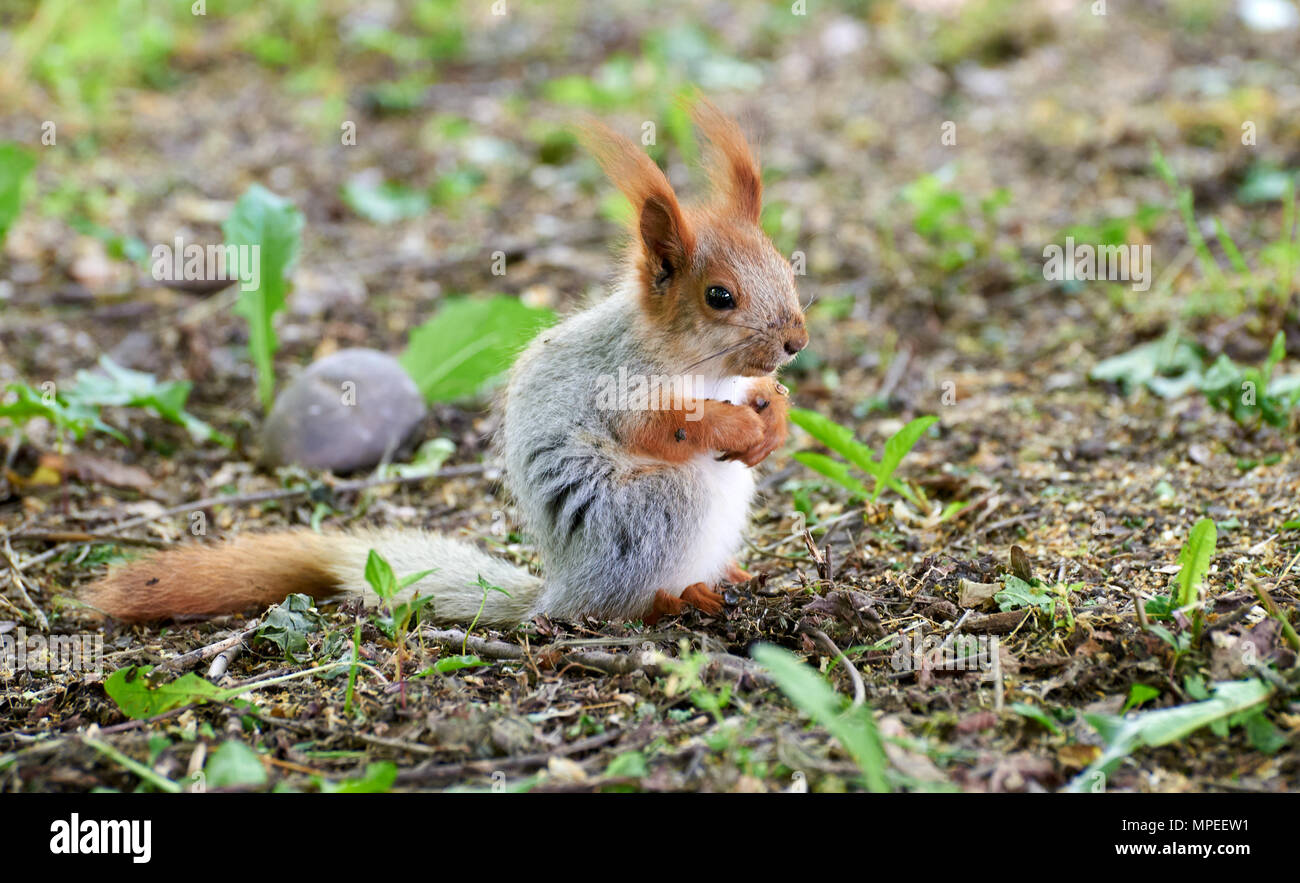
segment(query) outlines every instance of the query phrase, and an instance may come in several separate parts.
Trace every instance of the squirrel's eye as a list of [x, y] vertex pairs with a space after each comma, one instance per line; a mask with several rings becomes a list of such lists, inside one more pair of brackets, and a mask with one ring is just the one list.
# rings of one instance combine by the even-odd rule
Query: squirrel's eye
[[714, 285], [708, 288], [706, 292], [706, 302], [711, 308], [719, 310], [727, 310], [735, 308], [736, 305], [733, 296], [730, 291], [723, 287]]

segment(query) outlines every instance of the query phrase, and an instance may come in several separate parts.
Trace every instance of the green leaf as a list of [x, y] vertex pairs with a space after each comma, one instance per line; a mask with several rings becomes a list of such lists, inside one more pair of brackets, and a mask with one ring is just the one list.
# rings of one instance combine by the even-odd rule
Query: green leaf
[[856, 495], [865, 498], [869, 496], [870, 491], [864, 484], [852, 476], [847, 465], [820, 453], [801, 451], [794, 454], [794, 459], [821, 474], [831, 479]]
[[124, 441], [122, 434], [101, 422], [97, 409], [78, 403], [70, 403], [56, 395], [46, 395], [27, 384], [8, 384], [4, 390], [17, 398], [8, 404], [0, 402], [0, 417], [7, 418], [22, 427], [32, 418], [44, 418], [62, 431], [71, 433], [79, 440], [92, 428], [104, 429]]
[[819, 442], [842, 456], [853, 465], [870, 475], [877, 477], [880, 473], [880, 469], [874, 458], [874, 454], [870, 448], [855, 439], [851, 430], [814, 411], [796, 408], [789, 411], [790, 420], [814, 437]]
[[1289, 741], [1260, 710], [1253, 713], [1247, 714], [1243, 722], [1252, 746], [1262, 753], [1271, 755], [1276, 753], [1288, 745]]
[[1127, 352], [1101, 361], [1090, 372], [1091, 379], [1118, 383], [1127, 394], [1140, 385], [1165, 398], [1175, 398], [1196, 389], [1200, 383], [1203, 369], [1200, 355], [1195, 347], [1179, 338], [1166, 336], [1162, 339], [1143, 344]]
[[1145, 684], [1135, 683], [1130, 686], [1129, 696], [1121, 710], [1121, 714], [1141, 705], [1159, 696], [1159, 689]]
[[306, 594], [292, 594], [267, 614], [263, 623], [256, 633], [255, 638], [275, 644], [286, 657], [297, 660], [306, 656], [309, 647], [307, 635], [322, 630], [326, 622], [313, 608], [314, 600]]
[[13, 142], [0, 142], [0, 245], [4, 240], [8, 231], [20, 213], [21, 209], [24, 182], [36, 163], [35, 155]]
[[802, 409], [791, 409], [789, 418], [819, 442], [845, 458], [851, 464], [877, 480], [874, 496], [840, 464], [822, 455], [809, 452], [795, 453], [796, 459], [840, 484], [858, 496], [877, 498], [882, 487], [891, 489], [919, 508], [924, 508], [916, 492], [891, 474], [922, 433], [937, 417], [919, 417], [904, 427], [887, 442], [886, 451], [881, 461], [876, 461], [871, 449], [854, 438], [851, 430], [813, 411]]
[[1217, 538], [1217, 530], [1213, 520], [1207, 518], [1199, 520], [1191, 531], [1187, 541], [1180, 553], [1178, 563], [1182, 566], [1176, 577], [1178, 588], [1175, 598], [1178, 607], [1182, 608], [1194, 603], [1199, 599], [1198, 592], [1200, 585], [1208, 571], [1214, 554]]
[[1035, 721], [1054, 734], [1060, 735], [1061, 730], [1055, 720], [1043, 710], [1027, 703], [1017, 702], [1009, 705], [1010, 710], [1022, 716]]
[[516, 298], [500, 295], [488, 298], [455, 298], [448, 301], [432, 319], [413, 331], [407, 349], [400, 358], [402, 366], [413, 379], [426, 399], [431, 402], [450, 401], [472, 397], [480, 393], [486, 385], [504, 372], [524, 345], [544, 326], [553, 321], [554, 315], [550, 310], [526, 306]]
[[399, 590], [396, 578], [390, 564], [376, 550], [371, 549], [368, 554], [364, 575], [367, 582], [383, 602], [389, 602]]
[[417, 217], [428, 211], [430, 203], [428, 194], [391, 182], [374, 183], [357, 177], [344, 184], [341, 190], [342, 200], [359, 215], [369, 221], [380, 224], [391, 224], [401, 220]]
[[264, 408], [269, 409], [272, 404], [275, 384], [273, 362], [277, 341], [273, 327], [273, 316], [284, 308], [291, 270], [297, 256], [304, 216], [288, 200], [277, 196], [255, 183], [241, 196], [223, 227], [226, 244], [259, 246], [258, 284], [253, 290], [245, 290], [242, 285], [234, 312], [249, 322], [249, 350], [257, 370], [259, 396]]
[[1054, 599], [1043, 587], [1031, 584], [1012, 574], [1006, 574], [1004, 578], [1004, 589], [995, 593], [994, 598], [1003, 612], [1028, 607], [1040, 609], [1050, 613], [1054, 608]]
[[125, 715], [135, 720], [146, 719], [184, 706], [207, 701], [224, 701], [239, 694], [238, 688], [233, 691], [219, 688], [191, 672], [169, 682], [151, 686], [148, 677], [154, 666], [141, 666], [120, 669], [112, 674], [104, 684], [105, 691]]
[[436, 673], [441, 674], [447, 674], [467, 668], [482, 666], [490, 664], [472, 654], [441, 657], [432, 665], [418, 673], [415, 677], [421, 677]]
[[630, 751], [619, 755], [610, 762], [604, 773], [605, 777], [622, 778], [641, 778], [648, 775], [648, 769], [644, 755], [638, 751]]
[[246, 786], [264, 786], [267, 782], [267, 775], [260, 757], [254, 750], [243, 743], [233, 740], [228, 740], [215, 750], [205, 765], [206, 786], [214, 788]]
[[891, 478], [903, 459], [911, 450], [929, 427], [939, 420], [937, 416], [924, 416], [912, 420], [892, 436], [886, 442], [876, 477], [877, 481], [872, 496], [873, 501], [878, 498], [887, 480]]
[[397, 765], [389, 761], [382, 761], [369, 764], [362, 776], [343, 779], [337, 783], [318, 778], [318, 785], [321, 793], [386, 793], [391, 790], [398, 773]]
[[227, 447], [233, 447], [233, 440], [184, 410], [192, 384], [187, 381], [157, 382], [153, 375], [128, 369], [118, 365], [105, 354], [99, 358], [99, 366], [105, 373], [101, 375], [83, 371], [77, 373], [75, 386], [68, 390], [66, 396], [69, 403], [82, 405], [89, 408], [106, 407], [133, 407], [152, 411], [161, 418], [187, 429], [196, 441], [214, 440]]
[[1165, 709], [1139, 713], [1123, 718], [1109, 715], [1085, 714], [1085, 720], [1099, 732], [1107, 744], [1107, 748], [1096, 761], [1069, 785], [1067, 790], [1077, 791], [1087, 790], [1096, 773], [1108, 774], [1125, 757], [1143, 746], [1156, 747], [1176, 741], [1203, 727], [1226, 721], [1229, 717], [1260, 705], [1268, 700], [1275, 688], [1257, 679], [1215, 683], [1210, 699]]
[[433, 573], [437, 572], [437, 568], [431, 568], [408, 575], [399, 579], [397, 585], [398, 590], [404, 589], [414, 583]]
[[833, 735], [853, 758], [863, 775], [867, 787], [873, 792], [885, 792], [890, 790], [886, 775], [887, 761], [882, 742], [869, 706], [861, 705], [843, 711], [844, 701], [817, 672], [788, 651], [773, 645], [759, 643], [753, 648], [752, 655], [769, 672], [780, 689], [793, 704]]

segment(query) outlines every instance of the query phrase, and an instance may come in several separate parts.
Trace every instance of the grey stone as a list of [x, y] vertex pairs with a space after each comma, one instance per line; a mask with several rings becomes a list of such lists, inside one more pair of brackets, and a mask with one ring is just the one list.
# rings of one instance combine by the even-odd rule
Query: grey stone
[[425, 418], [428, 410], [414, 382], [391, 355], [361, 348], [338, 351], [312, 364], [281, 390], [262, 430], [262, 461], [270, 466], [295, 465], [344, 472], [370, 468], [400, 449]]

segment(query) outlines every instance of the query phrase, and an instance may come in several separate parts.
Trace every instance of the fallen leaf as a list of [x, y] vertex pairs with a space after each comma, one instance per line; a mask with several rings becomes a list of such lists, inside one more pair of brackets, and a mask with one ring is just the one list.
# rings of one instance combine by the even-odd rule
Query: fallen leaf
[[995, 593], [1001, 590], [1002, 586], [995, 583], [984, 583], [974, 582], [963, 578], [959, 581], [958, 590], [958, 604], [964, 608], [977, 608], [991, 602]]
[[1098, 745], [1072, 744], [1061, 747], [1057, 752], [1057, 759], [1064, 767], [1081, 769], [1087, 767], [1102, 753]]

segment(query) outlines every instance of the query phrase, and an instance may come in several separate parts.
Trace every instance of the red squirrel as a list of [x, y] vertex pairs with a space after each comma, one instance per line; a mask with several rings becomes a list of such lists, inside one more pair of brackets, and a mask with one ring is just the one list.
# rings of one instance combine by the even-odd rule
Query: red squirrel
[[[712, 196], [700, 205], [681, 205], [665, 174], [641, 149], [599, 123], [590, 123], [581, 138], [634, 207], [634, 222], [624, 275], [607, 298], [542, 332], [514, 363], [505, 392], [499, 446], [504, 458], [506, 482], [543, 564], [541, 578], [462, 541], [415, 529], [367, 529], [318, 533], [305, 529], [242, 535], [227, 543], [186, 545], [127, 564], [87, 588], [89, 606], [124, 621], [234, 612], [278, 602], [291, 593], [370, 596], [363, 572], [371, 548], [384, 555], [398, 576], [434, 568], [402, 594], [432, 596], [433, 620], [468, 624], [485, 604], [480, 623], [510, 627], [536, 615], [654, 620], [690, 604], [708, 613], [721, 609], [720, 583], [749, 577], [735, 562], [754, 489], [752, 469], [786, 440], [787, 398], [774, 373], [809, 342], [792, 269], [759, 227], [762, 189], [759, 166], [737, 124], [701, 97], [691, 112], [702, 137]], [[506, 593], [486, 592], [476, 583], [480, 576]], [[612, 386], [634, 386], [630, 395], [611, 395]]]

